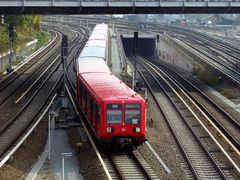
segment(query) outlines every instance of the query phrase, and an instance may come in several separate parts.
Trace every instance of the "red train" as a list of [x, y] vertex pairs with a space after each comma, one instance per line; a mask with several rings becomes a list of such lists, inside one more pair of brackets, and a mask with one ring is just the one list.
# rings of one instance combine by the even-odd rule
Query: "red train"
[[115, 76], [111, 72], [106, 63], [107, 59], [108, 41], [108, 26], [105, 24], [97, 24], [95, 27], [87, 43], [81, 53], [77, 61], [77, 100], [80, 107], [87, 119], [95, 135], [99, 142], [105, 145], [119, 145], [122, 147], [130, 146], [131, 147], [135, 147], [142, 144], [146, 139], [146, 104], [145, 100]]

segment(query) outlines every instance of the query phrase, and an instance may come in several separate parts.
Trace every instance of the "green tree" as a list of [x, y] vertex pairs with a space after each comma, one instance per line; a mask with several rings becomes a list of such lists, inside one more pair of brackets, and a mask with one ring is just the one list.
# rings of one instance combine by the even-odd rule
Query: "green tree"
[[8, 50], [8, 28], [10, 24], [12, 24], [14, 28], [15, 33], [14, 42], [13, 47], [14, 45], [14, 50], [19, 49], [24, 46], [26, 42], [33, 39], [38, 38], [40, 33], [42, 39], [44, 39], [41, 34], [40, 22], [41, 18], [40, 16], [32, 15], [6, 15], [4, 16], [5, 20], [5, 24], [2, 26], [0, 26], [0, 52], [3, 52]]

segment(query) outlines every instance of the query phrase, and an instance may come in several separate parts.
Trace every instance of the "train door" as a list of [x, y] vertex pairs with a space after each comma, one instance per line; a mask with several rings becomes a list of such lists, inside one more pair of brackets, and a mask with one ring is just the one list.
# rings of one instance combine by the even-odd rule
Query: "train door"
[[88, 119], [92, 125], [91, 112], [91, 103], [92, 99], [88, 91], [87, 94], [87, 103], [86, 110], [86, 114], [88, 118]]
[[78, 102], [80, 106], [82, 106], [83, 92], [83, 85], [80, 83], [78, 83], [78, 86], [79, 92], [77, 93], [79, 97], [78, 98]]
[[95, 124], [95, 129], [98, 135], [99, 133], [100, 135], [100, 126], [101, 128], [100, 123], [100, 109], [98, 104], [95, 104], [95, 121], [96, 119]]
[[105, 126], [104, 131], [105, 132], [107, 136], [122, 136], [121, 128], [123, 123], [123, 105], [119, 103], [112, 103], [110, 104], [106, 104], [106, 112], [105, 110], [106, 117], [104, 121]]
[[80, 102], [83, 112], [86, 113], [86, 107], [87, 93], [85, 86], [82, 84], [81, 83], [80, 90], [80, 94], [81, 98], [80, 96]]

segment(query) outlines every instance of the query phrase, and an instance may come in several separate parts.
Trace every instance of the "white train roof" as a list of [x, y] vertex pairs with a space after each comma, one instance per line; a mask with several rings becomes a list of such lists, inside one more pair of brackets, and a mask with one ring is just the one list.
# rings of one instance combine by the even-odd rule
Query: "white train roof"
[[105, 40], [90, 40], [86, 43], [85, 47], [90, 47], [88, 46], [97, 47], [106, 47], [107, 45]]

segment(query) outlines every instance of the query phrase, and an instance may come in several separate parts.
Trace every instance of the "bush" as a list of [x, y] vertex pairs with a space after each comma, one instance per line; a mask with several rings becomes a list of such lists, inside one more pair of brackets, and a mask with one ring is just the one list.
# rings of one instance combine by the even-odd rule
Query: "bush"
[[6, 52], [9, 48], [8, 37], [8, 28], [10, 24], [12, 24], [14, 28], [14, 33], [15, 37], [14, 38], [13, 47], [14, 51], [19, 50], [24, 47], [26, 43], [32, 40], [37, 38], [40, 42], [39, 44], [41, 47], [42, 43], [45, 43], [47, 39], [47, 35], [41, 31], [40, 27], [40, 23], [39, 25], [41, 19], [40, 16], [33, 16], [27, 15], [23, 16], [7, 15], [5, 17], [5, 24], [4, 26], [0, 26], [0, 53]]
[[206, 67], [202, 66], [204, 67], [196, 66], [194, 66], [192, 74], [196, 76], [197, 76], [198, 79], [206, 84], [210, 86], [214, 86], [218, 84], [219, 83], [219, 79], [217, 73], [210, 67], [204, 66]]
[[50, 36], [46, 33], [42, 31], [38, 31], [37, 33], [36, 31], [36, 39], [38, 39], [37, 46], [36, 47], [37, 49], [41, 47], [48, 41], [49, 37]]
[[8, 37], [6, 27], [2, 26], [0, 26], [0, 53], [6, 52], [7, 51], [9, 46], [8, 45]]

